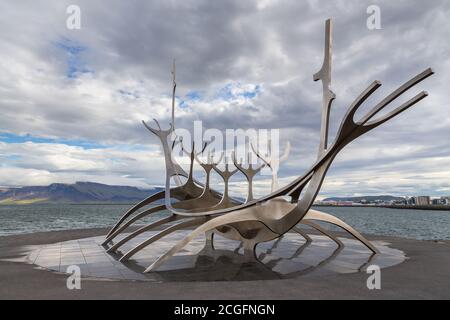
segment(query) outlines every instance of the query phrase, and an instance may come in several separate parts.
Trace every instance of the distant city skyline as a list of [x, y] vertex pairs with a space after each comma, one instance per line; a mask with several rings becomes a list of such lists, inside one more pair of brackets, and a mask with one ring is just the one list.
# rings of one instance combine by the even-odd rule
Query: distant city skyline
[[[256, 0], [252, 1], [187, 1], [180, 5], [150, 1], [139, 3], [111, 2], [112, 11], [90, 1], [78, 1], [83, 18], [80, 31], [66, 29], [66, 9], [72, 1], [47, 2], [44, 11], [40, 2], [17, 3], [5, 1], [1, 3], [0, 63], [0, 186], [47, 185], [54, 182], [69, 183], [85, 181], [142, 187], [164, 185], [164, 163], [157, 140], [146, 132], [140, 121], [155, 118], [161, 119], [165, 127], [170, 120], [171, 71], [173, 57], [177, 60], [177, 91], [176, 108], [177, 126], [189, 129], [193, 120], [200, 119], [207, 128], [279, 128], [282, 147], [288, 141], [298, 141], [292, 148], [288, 161], [282, 164], [279, 173], [281, 187], [305, 171], [315, 160], [320, 125], [321, 87], [311, 77], [321, 66], [323, 55], [323, 21], [331, 16], [334, 22], [332, 89], [338, 96], [331, 111], [330, 141], [332, 140], [343, 112], [359, 92], [376, 78], [384, 84], [364, 108], [430, 65], [437, 73], [416, 89], [427, 89], [429, 97], [370, 135], [348, 146], [335, 161], [326, 178], [319, 197], [390, 194], [397, 195], [450, 195], [450, 116], [448, 98], [448, 85], [450, 78], [450, 42], [442, 40], [450, 38], [450, 3], [445, 1], [409, 1], [407, 9], [404, 4], [390, 1], [376, 1], [381, 11], [381, 30], [369, 30], [366, 26], [368, 4], [358, 1], [339, 2], [329, 1], [291, 1], [275, 2]], [[257, 197], [269, 192], [271, 180], [264, 175], [255, 181], [254, 192]], [[245, 194], [244, 176], [236, 175], [229, 184], [233, 195]]]

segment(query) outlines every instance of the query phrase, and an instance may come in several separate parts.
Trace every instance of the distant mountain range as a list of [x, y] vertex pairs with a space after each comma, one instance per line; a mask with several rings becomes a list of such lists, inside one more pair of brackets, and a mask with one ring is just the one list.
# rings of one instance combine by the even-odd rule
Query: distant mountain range
[[[16, 188], [0, 188], [0, 204], [21, 204], [44, 203], [133, 203], [142, 200], [152, 194], [164, 189], [159, 187], [143, 189], [127, 186], [118, 186], [89, 182], [77, 182], [74, 184], [69, 184], [55, 183], [48, 186], [31, 186]], [[384, 201], [401, 200], [405, 198], [388, 195], [381, 195], [377, 196], [341, 197], [332, 197], [321, 200], [324, 201], [343, 201], [360, 202], [364, 200], [371, 202], [378, 200]]]
[[31, 186], [16, 188], [4, 188], [0, 189], [0, 204], [26, 204], [42, 202], [59, 203], [133, 203], [141, 200], [156, 192], [163, 190], [163, 188], [140, 189], [135, 187], [125, 186], [117, 186], [88, 182], [77, 182], [74, 184], [69, 184], [55, 183], [48, 186]]
[[332, 197], [321, 200], [324, 201], [345, 201], [360, 202], [364, 200], [368, 202], [373, 202], [378, 200], [381, 201], [398, 201], [403, 200], [406, 198], [387, 195], [380, 195], [378, 196], [368, 196], [348, 197]]

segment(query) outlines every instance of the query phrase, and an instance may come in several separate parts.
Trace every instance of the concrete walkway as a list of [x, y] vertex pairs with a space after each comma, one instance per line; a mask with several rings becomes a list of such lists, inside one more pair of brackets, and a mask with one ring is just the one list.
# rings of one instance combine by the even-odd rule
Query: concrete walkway
[[450, 299], [450, 241], [419, 241], [380, 236], [367, 236], [371, 239], [389, 241], [392, 246], [405, 252], [409, 258], [401, 264], [381, 270], [381, 290], [367, 290], [366, 282], [369, 275], [365, 273], [318, 275], [307, 275], [292, 279], [224, 282], [187, 282], [154, 283], [135, 281], [115, 281], [83, 279], [81, 290], [67, 290], [66, 285], [67, 275], [37, 269], [32, 265], [20, 262], [32, 245], [47, 244], [105, 234], [107, 229], [89, 229], [38, 233], [23, 235], [0, 237], [0, 260], [9, 260], [0, 262], [0, 299]]

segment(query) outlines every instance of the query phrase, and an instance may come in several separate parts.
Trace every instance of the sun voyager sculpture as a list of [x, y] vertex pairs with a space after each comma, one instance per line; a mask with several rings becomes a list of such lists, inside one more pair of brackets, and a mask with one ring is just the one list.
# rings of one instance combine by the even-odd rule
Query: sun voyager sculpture
[[[412, 87], [433, 74], [430, 67], [409, 80], [388, 95], [358, 120], [354, 119], [356, 112], [363, 104], [382, 84], [378, 81], [372, 82], [351, 104], [341, 122], [335, 138], [330, 145], [327, 140], [328, 135], [330, 107], [336, 95], [330, 90], [332, 53], [331, 48], [331, 20], [327, 19], [325, 27], [325, 49], [323, 65], [313, 77], [314, 81], [321, 80], [323, 89], [322, 110], [319, 152], [317, 159], [306, 172], [285, 186], [278, 189], [276, 171], [272, 172], [272, 188], [271, 193], [255, 200], [252, 191], [253, 177], [261, 170], [261, 166], [256, 168], [251, 165], [244, 166], [233, 157], [234, 170], [229, 169], [227, 162], [222, 170], [209, 156], [205, 163], [196, 157], [205, 150], [205, 145], [196, 150], [195, 145], [188, 152], [183, 145], [183, 150], [190, 158], [190, 165], [188, 173], [175, 161], [172, 152], [175, 142], [170, 142], [170, 137], [174, 130], [174, 103], [176, 83], [174, 74], [172, 105], [172, 122], [168, 129], [163, 129], [155, 119], [156, 127], [152, 127], [142, 121], [146, 128], [160, 139], [166, 166], [166, 181], [165, 190], [152, 195], [130, 208], [109, 231], [103, 244], [108, 252], [115, 252], [130, 240], [147, 231], [163, 228], [121, 256], [119, 261], [126, 261], [141, 250], [173, 232], [184, 229], [190, 230], [187, 236], [177, 243], [149, 266], [144, 272], [150, 272], [155, 270], [168, 259], [184, 248], [195, 237], [204, 234], [206, 239], [205, 246], [212, 246], [214, 233], [229, 239], [240, 241], [244, 250], [244, 255], [251, 259], [256, 259], [255, 249], [258, 244], [279, 238], [289, 231], [293, 231], [304, 237], [308, 242], [312, 240], [303, 230], [297, 227], [298, 224], [308, 225], [335, 241], [339, 246], [343, 245], [341, 241], [317, 222], [326, 222], [342, 228], [363, 244], [374, 254], [378, 253], [377, 248], [369, 241], [353, 228], [337, 217], [311, 208], [324, 180], [326, 173], [336, 156], [346, 145], [401, 113], [427, 96], [427, 92], [421, 92], [384, 115], [378, 115], [383, 109]], [[230, 198], [228, 191], [229, 180], [238, 170], [247, 178], [248, 188], [247, 200], [243, 201]], [[114, 240], [132, 225], [144, 218], [164, 210], [170, 211], [169, 215], [127, 234], [118, 241]], [[214, 169], [224, 181], [224, 192], [219, 192], [210, 187], [210, 174]], [[193, 178], [193, 165], [196, 160], [206, 173], [205, 183]], [[263, 164], [273, 170], [275, 166], [252, 146], [253, 151]], [[178, 186], [171, 186], [171, 178], [185, 177], [184, 184], [178, 179]], [[157, 205], [154, 203], [163, 199], [165, 204]]]

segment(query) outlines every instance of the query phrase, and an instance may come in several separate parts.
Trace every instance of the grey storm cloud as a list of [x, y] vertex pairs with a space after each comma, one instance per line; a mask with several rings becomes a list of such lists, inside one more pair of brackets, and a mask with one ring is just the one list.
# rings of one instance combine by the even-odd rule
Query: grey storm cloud
[[[450, 148], [447, 141], [450, 134], [450, 120], [447, 93], [450, 80], [450, 4], [446, 1], [268, 1], [43, 1], [1, 2], [0, 39], [0, 132], [54, 139], [94, 141], [106, 148], [92, 150], [63, 144], [0, 143], [0, 185], [17, 185], [88, 179], [99, 181], [143, 185], [162, 184], [163, 160], [157, 150], [157, 141], [141, 126], [140, 119], [159, 118], [166, 126], [170, 119], [171, 63], [175, 57], [177, 64], [177, 127], [192, 128], [192, 120], [202, 120], [205, 128], [276, 128], [281, 130], [281, 147], [288, 139], [292, 144], [291, 156], [279, 173], [284, 184], [314, 162], [320, 126], [321, 84], [312, 81], [312, 75], [319, 70], [323, 57], [324, 20], [333, 17], [333, 56], [332, 89], [337, 95], [331, 114], [330, 140], [336, 131], [342, 117], [351, 101], [375, 79], [384, 84], [366, 104], [364, 111], [411, 77], [431, 66], [437, 74], [406, 94], [402, 101], [425, 89], [430, 95], [418, 105], [346, 148], [336, 160], [324, 185], [323, 195], [345, 195], [363, 193], [429, 194], [433, 195], [450, 194]], [[219, 92], [230, 85], [234, 88], [248, 85], [257, 86], [261, 89], [251, 97], [222, 97]], [[66, 8], [74, 3], [81, 8], [81, 30], [66, 29]], [[380, 6], [382, 30], [369, 30], [366, 26], [367, 8], [371, 3]], [[157, 158], [159, 166], [145, 165], [150, 158]], [[193, 92], [198, 94], [197, 99], [190, 98]], [[14, 181], [18, 174], [24, 177]]]

